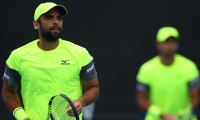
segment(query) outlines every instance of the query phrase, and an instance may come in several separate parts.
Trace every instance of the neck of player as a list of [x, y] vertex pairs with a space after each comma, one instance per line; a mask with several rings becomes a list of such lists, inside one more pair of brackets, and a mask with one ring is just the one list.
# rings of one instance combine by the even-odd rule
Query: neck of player
[[160, 55], [161, 63], [165, 65], [171, 65], [174, 61], [174, 55], [167, 56], [165, 55]]
[[50, 42], [42, 38], [41, 37], [37, 44], [39, 48], [46, 51], [53, 50], [56, 48], [57, 48], [57, 47], [59, 44], [59, 40], [52, 42]]

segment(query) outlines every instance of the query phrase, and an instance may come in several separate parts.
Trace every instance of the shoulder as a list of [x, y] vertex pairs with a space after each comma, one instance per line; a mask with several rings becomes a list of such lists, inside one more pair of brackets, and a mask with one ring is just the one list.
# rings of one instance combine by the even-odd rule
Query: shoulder
[[86, 48], [83, 47], [69, 41], [63, 40], [61, 39], [60, 41], [61, 45], [60, 49], [64, 51], [68, 50], [66, 51], [70, 53], [70, 55], [71, 55], [79, 61], [79, 63], [81, 63], [79, 67], [81, 68], [81, 67], [86, 65], [92, 61], [93, 59], [93, 58], [90, 54], [86, 49]]
[[177, 54], [175, 60], [176, 58], [177, 62], [181, 64], [188, 69], [191, 68], [195, 68], [196, 66], [196, 64], [191, 60], [190, 59], [179, 54]]
[[152, 71], [153, 67], [154, 69], [156, 65], [157, 66], [159, 61], [159, 57], [157, 56], [156, 56], [152, 58], [141, 65], [140, 70], [142, 71], [146, 71], [147, 72]]
[[178, 71], [179, 70], [181, 69], [184, 74], [184, 75], [189, 81], [194, 80], [198, 77], [199, 77], [199, 72], [198, 68], [195, 63], [191, 60], [181, 55], [177, 55], [176, 58], [177, 60], [176, 65], [177, 63], [176, 67]]
[[62, 49], [66, 49], [67, 47], [67, 49], [75, 54], [79, 54], [83, 53], [88, 52], [86, 48], [76, 44], [72, 42], [66, 40], [60, 39], [61, 49], [64, 48]]
[[149, 82], [151, 78], [152, 72], [154, 71], [156, 63], [157, 65], [159, 60], [159, 59], [156, 55], [156, 57], [152, 58], [146, 62], [142, 64], [136, 77], [137, 81], [144, 84], [149, 84]]
[[16, 49], [11, 52], [11, 55], [14, 56], [21, 56], [26, 54], [33, 50], [34, 50], [38, 40], [33, 40], [35, 41], [32, 41]]
[[61, 42], [62, 47], [67, 47], [69, 49], [80, 51], [86, 50], [86, 48], [81, 46], [69, 41], [60, 39], [60, 44]]
[[25, 57], [27, 57], [25, 56], [31, 52], [29, 51], [35, 50], [33, 46], [33, 44], [36, 44], [37, 42], [38, 41], [33, 41], [29, 43], [14, 50], [13, 50], [6, 61], [6, 64], [10, 67], [16, 70], [19, 69], [19, 65], [20, 67], [19, 63], [21, 63], [20, 61]]

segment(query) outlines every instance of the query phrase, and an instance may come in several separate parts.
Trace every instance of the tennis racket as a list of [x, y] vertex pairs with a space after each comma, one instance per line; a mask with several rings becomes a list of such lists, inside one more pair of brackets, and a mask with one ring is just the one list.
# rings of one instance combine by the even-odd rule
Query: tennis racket
[[51, 98], [49, 102], [49, 104], [48, 115], [47, 120], [79, 120], [79, 117], [78, 112], [77, 112], [75, 107], [71, 100], [65, 95], [63, 94], [60, 94], [56, 95], [52, 97]]
[[191, 105], [188, 105], [184, 107], [180, 109], [179, 109], [178, 113], [175, 117], [175, 120], [198, 120], [196, 116], [196, 115], [193, 114], [191, 109], [192, 109]]

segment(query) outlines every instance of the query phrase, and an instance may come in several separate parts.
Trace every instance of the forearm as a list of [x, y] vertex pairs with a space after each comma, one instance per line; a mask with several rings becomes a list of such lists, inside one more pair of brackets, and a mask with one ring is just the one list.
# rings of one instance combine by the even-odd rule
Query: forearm
[[148, 92], [139, 91], [138, 89], [137, 94], [137, 102], [139, 106], [140, 107], [144, 110], [148, 110], [148, 109], [150, 106], [151, 105], [148, 98]]
[[140, 100], [142, 99], [138, 100], [140, 99], [136, 100], [138, 101], [138, 105], [144, 110], [148, 110], [148, 108], [149, 108], [151, 104], [150, 105], [149, 101], [145, 100]]
[[192, 108], [195, 109], [199, 106], [199, 89], [193, 89], [195, 90], [191, 90], [190, 93], [191, 100], [190, 101]]
[[199, 105], [199, 99], [191, 99], [191, 104], [193, 109], [196, 109]]
[[84, 106], [85, 106], [97, 100], [99, 96], [99, 88], [97, 87], [92, 87], [88, 89], [87, 89], [82, 96], [83, 97], [81, 97], [77, 100], [81, 101], [83, 107]]
[[4, 93], [3, 91], [3, 99], [6, 105], [11, 112], [13, 112], [16, 108], [21, 106], [20, 100], [19, 99], [17, 95], [18, 94], [10, 93]]

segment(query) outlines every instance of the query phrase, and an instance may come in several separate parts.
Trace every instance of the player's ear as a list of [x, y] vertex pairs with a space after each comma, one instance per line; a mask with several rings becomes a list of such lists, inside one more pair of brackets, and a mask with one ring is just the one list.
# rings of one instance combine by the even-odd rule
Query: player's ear
[[34, 20], [33, 23], [33, 25], [35, 29], [39, 29], [40, 26], [38, 21]]
[[160, 43], [158, 42], [156, 42], [155, 45], [158, 50], [160, 49]]

